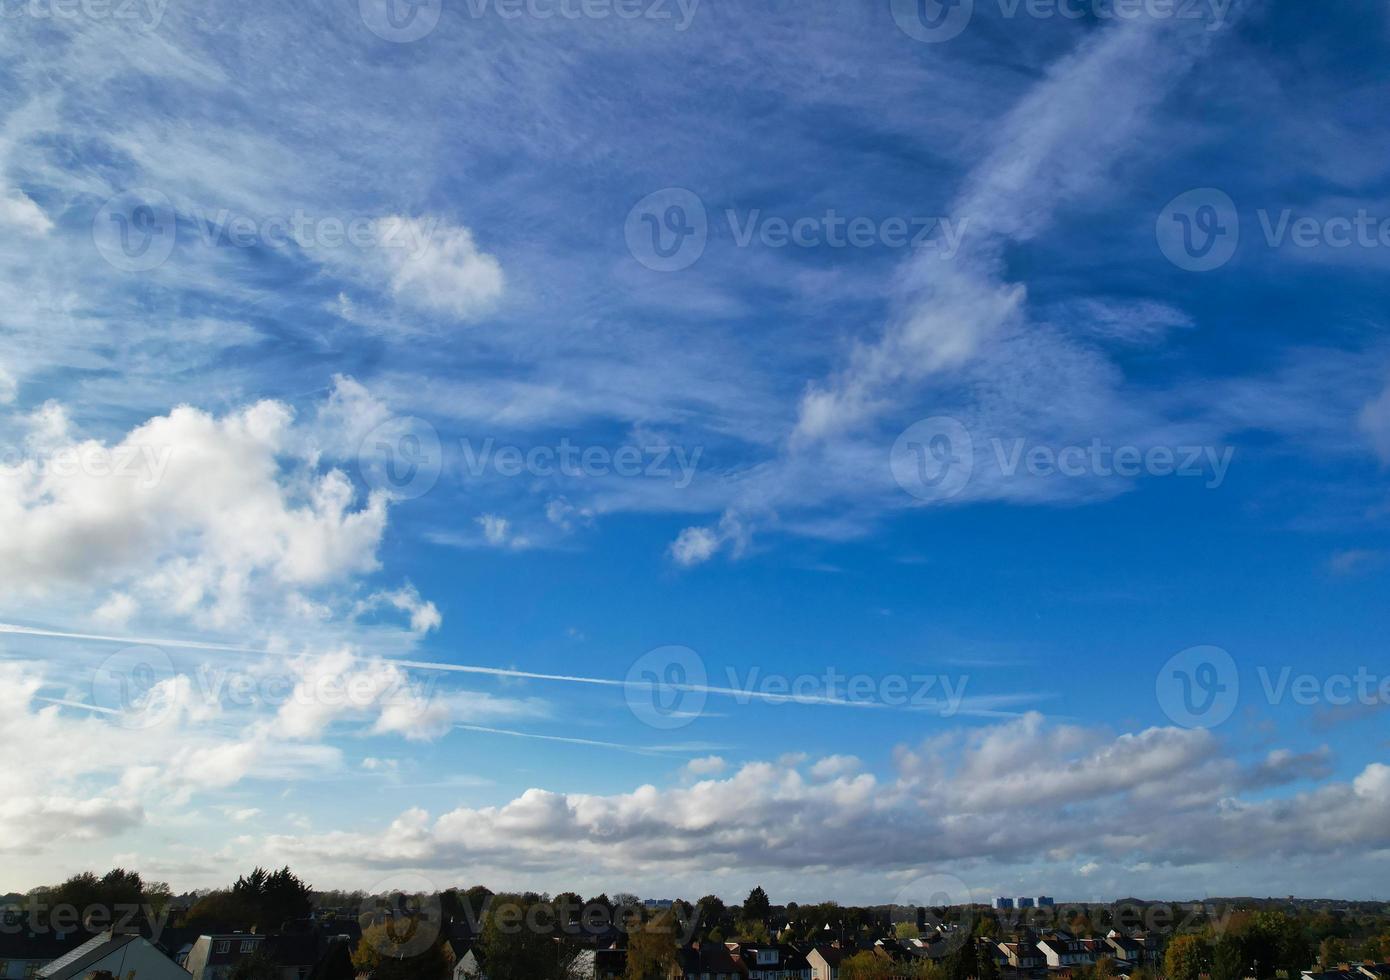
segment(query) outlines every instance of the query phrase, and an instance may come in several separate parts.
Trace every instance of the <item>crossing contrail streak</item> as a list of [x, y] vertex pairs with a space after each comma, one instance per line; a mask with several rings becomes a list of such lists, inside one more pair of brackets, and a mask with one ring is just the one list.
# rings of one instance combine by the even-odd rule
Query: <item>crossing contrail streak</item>
[[[745, 698], [773, 703], [821, 704], [840, 707], [867, 708], [888, 707], [876, 702], [851, 700], [815, 694], [786, 694], [698, 684], [638, 681], [527, 671], [515, 669], [385, 657], [369, 657], [357, 656], [359, 660], [386, 663], [409, 669], [604, 687], [644, 691], [659, 688], [664, 690]], [[230, 652], [285, 657], [293, 656], [284, 652], [205, 642], [162, 638], [145, 638], [62, 631], [0, 623], [0, 633], [47, 638], [141, 645], [220, 652]]]
[[[777, 704], [796, 704], [861, 709], [881, 709], [941, 713], [945, 707], [957, 714], [990, 717], [1013, 717], [1018, 713], [1000, 709], [1054, 696], [1046, 692], [1036, 692], [963, 697], [954, 705], [938, 700], [902, 704], [863, 699], [857, 700], [819, 693], [782, 693], [755, 689], [680, 682], [619, 679], [530, 671], [517, 669], [357, 654], [355, 658], [361, 662], [390, 664], [404, 669], [599, 687], [646, 692], [657, 690], [730, 697], [742, 702], [753, 701]], [[150, 646], [202, 651], [236, 653], [288, 659], [296, 655], [282, 651], [192, 640], [122, 636], [54, 630], [0, 622], [0, 634]]]

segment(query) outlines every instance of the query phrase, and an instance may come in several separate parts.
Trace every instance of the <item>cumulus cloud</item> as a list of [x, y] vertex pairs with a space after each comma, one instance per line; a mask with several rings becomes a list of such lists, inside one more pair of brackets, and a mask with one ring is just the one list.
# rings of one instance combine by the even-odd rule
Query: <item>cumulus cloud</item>
[[742, 553], [748, 544], [749, 533], [745, 522], [731, 512], [726, 512], [721, 518], [717, 526], [694, 526], [683, 529], [669, 548], [670, 557], [681, 567], [692, 567], [706, 562], [722, 551], [727, 550], [736, 557]]
[[[1326, 783], [1304, 793], [1274, 799], [1256, 791], [1295, 772], [1326, 775], [1318, 760], [1279, 752], [1250, 767], [1226, 755], [1209, 732], [1159, 728], [1117, 736], [1102, 729], [1050, 724], [1035, 714], [1011, 723], [933, 738], [897, 752], [896, 772], [886, 777], [859, 771], [848, 759], [832, 756], [809, 764], [797, 758], [748, 763], [729, 775], [665, 789], [650, 785], [608, 796], [530, 789], [501, 806], [459, 808], [434, 818], [416, 808], [402, 815], [387, 834], [341, 832], [320, 837], [278, 838], [275, 845], [329, 861], [377, 847], [373, 860], [444, 869], [488, 861], [555, 874], [590, 867], [615, 873], [666, 875], [724, 865], [753, 871], [808, 868], [868, 870], [990, 861], [1013, 862], [1065, 855], [1092, 872], [1107, 863], [1183, 865], [1251, 856], [1304, 856], [1352, 849], [1359, 854], [1390, 845], [1382, 808], [1390, 798], [1390, 765], [1370, 765], [1351, 783]], [[716, 776], [714, 760], [694, 760], [686, 773]]]
[[358, 612], [364, 612], [383, 605], [387, 605], [408, 615], [411, 631], [417, 634], [425, 634], [438, 629], [442, 624], [442, 617], [434, 603], [423, 599], [414, 585], [408, 583], [394, 590], [378, 592], [370, 596], [359, 605]]
[[[220, 417], [186, 405], [143, 423], [112, 443], [72, 437], [66, 413], [56, 404], [45, 405], [32, 422], [27, 458], [0, 467], [0, 519], [10, 531], [0, 542], [0, 582], [18, 594], [46, 594], [63, 589], [120, 591], [128, 597], [104, 608], [108, 615], [131, 611], [135, 602], [217, 626], [244, 620], [257, 594], [280, 601], [289, 593], [341, 583], [377, 568], [376, 551], [387, 523], [388, 498], [373, 491], [363, 501], [342, 469], [320, 467], [311, 431], [295, 426], [293, 412], [280, 402], [262, 401]], [[411, 612], [423, 625], [431, 619], [424, 606]]]
[[413, 306], [463, 319], [470, 319], [492, 308], [503, 293], [505, 279], [500, 264], [495, 257], [479, 250], [469, 229], [429, 219], [393, 216], [377, 221], [379, 246], [376, 250], [389, 271], [391, 290], [398, 300]]
[[686, 766], [686, 770], [694, 777], [716, 775], [724, 771], [727, 765], [726, 761], [721, 756], [710, 756], [691, 760]]

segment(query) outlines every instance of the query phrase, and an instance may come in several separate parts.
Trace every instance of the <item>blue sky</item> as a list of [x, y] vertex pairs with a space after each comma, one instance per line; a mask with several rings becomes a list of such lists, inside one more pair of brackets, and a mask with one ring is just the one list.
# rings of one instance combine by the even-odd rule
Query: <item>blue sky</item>
[[180, 887], [216, 885], [256, 862], [291, 862], [318, 885], [368, 888], [410, 874], [434, 883], [738, 898], [762, 881], [777, 900], [887, 901], [945, 873], [976, 897], [1043, 892], [1070, 899], [1296, 893], [1381, 898], [1390, 851], [1385, 587], [1390, 566], [1390, 351], [1385, 340], [1389, 133], [1379, 117], [1390, 21], [1372, 2], [899, 3], [404, 3], [59, 5], [5, 2], [0, 52], [0, 658], [3, 733], [25, 761], [0, 779], [6, 890], [121, 861]]

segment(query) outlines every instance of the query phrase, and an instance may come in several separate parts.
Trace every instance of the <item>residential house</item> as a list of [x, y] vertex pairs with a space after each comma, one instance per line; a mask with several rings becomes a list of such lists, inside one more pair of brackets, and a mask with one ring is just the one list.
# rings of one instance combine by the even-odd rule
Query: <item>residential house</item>
[[811, 968], [805, 957], [789, 945], [775, 944], [756, 945], [736, 943], [727, 943], [726, 947], [741, 963], [741, 973], [749, 980], [811, 980]]
[[1042, 952], [1034, 943], [1026, 942], [999, 942], [997, 947], [1007, 963], [1013, 970], [1034, 970], [1043, 968], [1047, 962]]
[[811, 980], [839, 980], [839, 966], [852, 952], [835, 945], [816, 945], [806, 954], [806, 958], [811, 968]]
[[201, 935], [195, 943], [185, 962], [185, 968], [195, 980], [227, 980], [237, 964], [261, 951], [267, 936], [248, 933], [230, 933], [232, 934]]
[[678, 951], [677, 959], [669, 974], [670, 980], [742, 980], [742, 970], [739, 961], [727, 947], [719, 943], [708, 942], [692, 944]]
[[107, 930], [38, 970], [35, 976], [41, 980], [83, 980], [91, 975], [104, 973], [117, 978], [138, 976], [142, 980], [188, 980], [188, 974], [152, 943], [135, 933], [119, 933]]
[[1048, 967], [1055, 968], [1071, 966], [1094, 965], [1096, 958], [1095, 952], [1083, 942], [1072, 938], [1062, 938], [1066, 934], [1045, 936], [1036, 943], [1044, 958]]
[[[452, 975], [455, 980], [486, 980], [486, 975], [483, 970], [481, 949], [475, 944], [466, 944], [454, 949], [455, 960]], [[593, 980], [591, 975], [584, 980]], [[585, 951], [591, 956], [593, 951]], [[586, 953], [582, 952], [579, 957], [583, 957]]]
[[6, 910], [0, 923], [0, 980], [18, 980], [35, 977], [39, 969], [88, 941], [92, 934], [84, 930], [72, 929], [61, 932], [34, 929], [27, 926], [23, 913]]
[[1114, 959], [1136, 964], [1141, 964], [1147, 961], [1145, 948], [1144, 944], [1132, 938], [1121, 935], [1112, 930], [1103, 941], [1108, 948], [1105, 954], [1110, 956]]

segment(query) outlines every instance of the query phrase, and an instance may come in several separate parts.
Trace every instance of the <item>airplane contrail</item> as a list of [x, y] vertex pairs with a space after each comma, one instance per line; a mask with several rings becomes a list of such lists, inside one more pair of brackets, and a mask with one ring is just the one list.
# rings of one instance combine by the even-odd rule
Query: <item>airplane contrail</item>
[[[602, 687], [641, 691], [661, 690], [728, 697], [778, 704], [803, 704], [846, 708], [903, 710], [912, 712], [937, 711], [949, 706], [935, 701], [919, 704], [891, 704], [880, 701], [856, 700], [824, 694], [806, 693], [783, 693], [692, 683], [619, 679], [539, 672], [516, 669], [356, 654], [355, 659], [363, 663], [380, 662], [407, 669]], [[139, 645], [289, 658], [296, 655], [282, 651], [182, 639], [134, 637], [52, 630], [0, 622], [0, 634]], [[998, 707], [1042, 699], [1051, 696], [1041, 692], [964, 698], [955, 708], [955, 713], [995, 717], [1014, 716], [1015, 712], [999, 711]]]

